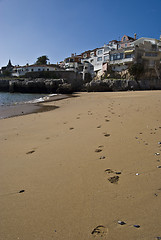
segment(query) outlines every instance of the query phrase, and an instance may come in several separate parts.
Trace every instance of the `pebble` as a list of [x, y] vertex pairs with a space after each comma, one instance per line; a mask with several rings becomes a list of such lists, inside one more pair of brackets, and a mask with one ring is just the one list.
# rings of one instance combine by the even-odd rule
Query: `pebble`
[[157, 166], [157, 168], [161, 168], [161, 164], [160, 166]]
[[123, 221], [118, 221], [118, 224], [123, 225], [127, 224]]
[[102, 156], [98, 159], [105, 159], [105, 156]]
[[158, 144], [161, 144], [161, 142], [158, 142]]
[[155, 153], [155, 155], [160, 155], [160, 153]]
[[138, 173], [136, 173], [136, 176], [141, 175]]
[[161, 237], [156, 237], [155, 239], [157, 240], [161, 240]]

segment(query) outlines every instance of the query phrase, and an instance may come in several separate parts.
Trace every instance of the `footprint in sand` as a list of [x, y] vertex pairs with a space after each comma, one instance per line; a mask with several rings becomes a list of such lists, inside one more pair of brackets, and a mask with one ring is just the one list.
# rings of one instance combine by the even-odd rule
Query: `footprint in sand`
[[102, 151], [102, 149], [96, 149], [96, 150], [94, 151], [98, 153]]
[[102, 225], [97, 226], [91, 233], [93, 236], [103, 237], [104, 236], [108, 233], [108, 228]]
[[119, 176], [114, 176], [109, 178], [108, 177], [108, 181], [112, 183], [117, 183], [119, 180]]
[[31, 154], [35, 152], [35, 150], [33, 150], [26, 153], [27, 154]]
[[110, 169], [106, 169], [105, 172], [108, 174], [116, 174], [116, 175], [109, 177], [108, 180], [110, 183], [118, 183], [119, 179], [119, 176], [117, 176], [121, 174], [121, 172], [119, 171], [114, 171]]
[[110, 169], [106, 169], [105, 172], [109, 174], [110, 173], [114, 173], [114, 171]]
[[98, 148], [94, 151], [98, 153], [102, 151], [101, 147], [102, 148], [105, 146], [101, 145], [99, 146], [98, 147]]
[[109, 137], [110, 135], [111, 134], [104, 133], [105, 138], [106, 137]]

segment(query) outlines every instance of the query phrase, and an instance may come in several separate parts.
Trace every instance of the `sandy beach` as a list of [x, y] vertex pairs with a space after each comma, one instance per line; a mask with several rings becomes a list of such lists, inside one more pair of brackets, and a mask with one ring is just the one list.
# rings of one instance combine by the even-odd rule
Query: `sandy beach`
[[74, 97], [46, 103], [45, 104], [56, 108], [52, 111], [35, 113], [6, 119], [0, 119], [0, 211], [1, 215], [0, 226], [0, 240], [76, 240], [108, 239], [113, 240], [144, 240], [161, 239], [161, 156], [161, 91], [145, 91], [138, 92], [77, 93]]

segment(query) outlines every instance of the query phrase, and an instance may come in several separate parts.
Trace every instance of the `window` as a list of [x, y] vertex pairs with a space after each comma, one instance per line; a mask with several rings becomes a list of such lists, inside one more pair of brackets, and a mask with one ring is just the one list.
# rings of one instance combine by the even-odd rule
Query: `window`
[[98, 57], [97, 60], [98, 61], [102, 61], [102, 57]]
[[110, 61], [113, 61], [113, 55], [110, 55]]
[[127, 44], [125, 44], [125, 47], [127, 47]]
[[39, 71], [41, 71], [40, 67], [38, 70]]
[[86, 52], [83, 56], [85, 59], [87, 57], [87, 53]]
[[90, 66], [90, 70], [93, 70], [95, 68], [92, 66]]
[[127, 54], [126, 53], [125, 58], [131, 58], [133, 56], [131, 54]]
[[120, 53], [120, 59], [123, 59], [124, 54], [122, 53]]
[[125, 38], [124, 36], [123, 41], [126, 41], [126, 37]]
[[91, 64], [94, 60], [92, 59], [90, 60]]
[[94, 52], [92, 52], [91, 51], [90, 56], [94, 56]]
[[104, 56], [104, 61], [106, 61], [110, 58], [108, 56]]
[[32, 73], [34, 70], [35, 69], [31, 69]]
[[103, 50], [98, 50], [97, 54], [99, 55], [103, 53]]
[[113, 60], [117, 60], [117, 54], [114, 54], [113, 56]]
[[47, 70], [48, 71], [49, 71], [48, 67]]

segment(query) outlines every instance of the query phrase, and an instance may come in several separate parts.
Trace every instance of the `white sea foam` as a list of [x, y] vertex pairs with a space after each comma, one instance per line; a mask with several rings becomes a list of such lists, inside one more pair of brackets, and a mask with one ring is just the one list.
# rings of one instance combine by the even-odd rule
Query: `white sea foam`
[[58, 95], [59, 94], [48, 94], [50, 95], [46, 96], [36, 99], [25, 102], [26, 103], [39, 103], [44, 102], [48, 100], [50, 100], [51, 97]]

